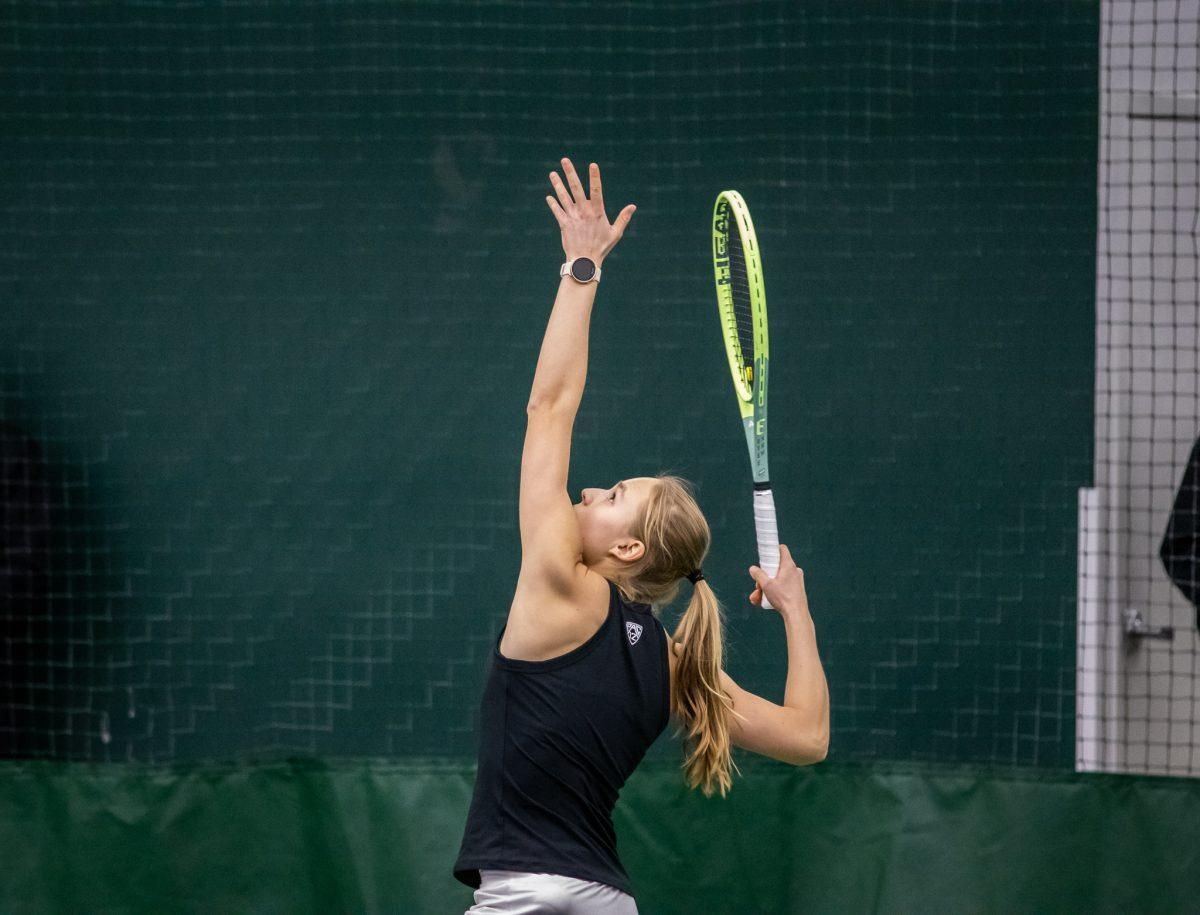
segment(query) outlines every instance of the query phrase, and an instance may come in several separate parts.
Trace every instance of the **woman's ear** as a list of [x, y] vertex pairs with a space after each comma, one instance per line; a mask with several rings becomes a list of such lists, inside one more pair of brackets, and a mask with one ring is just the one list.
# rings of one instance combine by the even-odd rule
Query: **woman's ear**
[[624, 561], [635, 561], [641, 558], [645, 552], [645, 546], [643, 541], [632, 539], [618, 544], [614, 549], [618, 558]]

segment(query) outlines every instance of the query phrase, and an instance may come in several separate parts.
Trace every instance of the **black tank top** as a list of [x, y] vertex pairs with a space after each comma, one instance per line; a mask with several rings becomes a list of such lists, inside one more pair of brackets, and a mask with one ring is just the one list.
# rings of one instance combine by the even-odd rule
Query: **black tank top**
[[479, 888], [481, 868], [551, 873], [604, 883], [632, 894], [630, 881], [618, 858], [611, 815], [621, 787], [669, 721], [669, 671], [664, 630], [648, 604], [626, 601], [612, 581], [607, 619], [590, 639], [563, 655], [543, 661], [507, 659], [498, 651], [504, 628], [496, 639], [481, 704], [480, 743], [476, 784], [453, 876], [470, 887]]

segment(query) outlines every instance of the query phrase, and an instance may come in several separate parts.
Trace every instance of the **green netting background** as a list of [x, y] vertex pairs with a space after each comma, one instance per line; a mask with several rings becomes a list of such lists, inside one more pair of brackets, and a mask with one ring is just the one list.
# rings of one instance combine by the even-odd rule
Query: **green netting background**
[[[718, 332], [709, 256], [709, 209], [718, 190], [736, 187], [752, 208], [764, 257], [772, 331], [771, 454], [782, 538], [804, 568], [832, 697], [832, 760], [902, 759], [1070, 768], [1073, 759], [1076, 488], [1089, 482], [1092, 440], [1098, 9], [1092, 2], [836, 2], [803, 3], [17, 3], [0, 10], [0, 366], [6, 545], [0, 750], [5, 756], [147, 762], [272, 755], [472, 757], [483, 666], [510, 602], [519, 562], [517, 487], [525, 403], [562, 256], [545, 182], [559, 156], [602, 163], [610, 205], [639, 204], [633, 227], [608, 262], [594, 313], [588, 388], [576, 425], [571, 490], [671, 469], [694, 481], [715, 536], [705, 575], [728, 606], [729, 670], [743, 686], [779, 701], [786, 667], [780, 621], [745, 602], [754, 547], [749, 471]], [[675, 758], [665, 737], [650, 756]]]

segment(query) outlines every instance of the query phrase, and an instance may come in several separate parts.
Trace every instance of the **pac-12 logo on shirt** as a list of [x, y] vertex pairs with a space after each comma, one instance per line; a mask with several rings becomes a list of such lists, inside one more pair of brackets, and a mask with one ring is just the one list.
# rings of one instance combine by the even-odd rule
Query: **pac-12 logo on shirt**
[[643, 626], [633, 622], [626, 622], [626, 628], [629, 641], [631, 646], [637, 643], [643, 630]]

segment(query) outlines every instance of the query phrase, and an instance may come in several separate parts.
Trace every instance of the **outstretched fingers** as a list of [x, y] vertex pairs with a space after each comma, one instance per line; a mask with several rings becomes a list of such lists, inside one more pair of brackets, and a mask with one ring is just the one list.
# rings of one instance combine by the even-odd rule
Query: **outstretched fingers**
[[602, 191], [602, 186], [600, 172], [598, 164], [593, 162], [590, 166], [590, 200], [593, 205], [600, 214], [605, 214], [605, 210]]
[[552, 171], [549, 176], [564, 215], [569, 215], [573, 213], [575, 209], [575, 204], [561, 179], [556, 171]]
[[563, 157], [562, 162], [565, 175], [566, 174], [571, 193], [577, 206], [581, 208], [586, 208], [588, 201], [584, 189], [576, 172], [574, 167], [569, 158]]
[[613, 226], [613, 227], [619, 238], [623, 234], [626, 227], [629, 223], [636, 209], [636, 205], [628, 204], [619, 214]]

